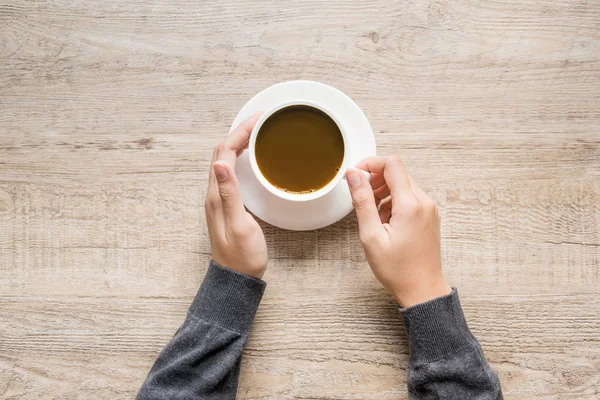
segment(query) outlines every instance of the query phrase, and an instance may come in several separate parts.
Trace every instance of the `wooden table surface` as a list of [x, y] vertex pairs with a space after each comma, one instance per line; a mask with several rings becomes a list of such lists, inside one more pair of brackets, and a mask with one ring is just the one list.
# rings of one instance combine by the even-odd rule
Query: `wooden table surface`
[[[348, 94], [362, 107], [375, 130], [379, 154], [400, 154], [416, 181], [438, 202], [443, 220], [443, 268], [448, 281], [459, 288], [468, 322], [501, 379], [506, 399], [599, 399], [600, 383], [600, 2], [592, 0], [285, 1], [81, 0], [0, 0], [0, 397], [8, 399], [128, 399], [134, 396], [158, 353], [176, 331], [204, 275], [210, 255], [203, 205], [212, 148], [226, 133], [236, 113], [253, 94], [279, 81], [307, 78], [331, 84]], [[265, 278], [269, 284], [244, 355], [239, 399], [406, 399], [405, 375], [408, 353], [404, 332], [393, 301], [373, 278], [358, 243], [356, 218], [352, 214], [333, 226], [312, 232], [291, 232], [264, 225], [271, 261]]]

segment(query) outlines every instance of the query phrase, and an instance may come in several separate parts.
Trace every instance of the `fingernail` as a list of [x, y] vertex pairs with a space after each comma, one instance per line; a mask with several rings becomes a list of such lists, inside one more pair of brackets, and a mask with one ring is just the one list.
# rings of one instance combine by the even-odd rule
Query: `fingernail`
[[215, 163], [213, 166], [215, 175], [218, 181], [223, 181], [227, 179], [228, 177], [228, 172], [226, 168], [223, 165]]
[[357, 188], [361, 184], [359, 172], [355, 171], [349, 170], [346, 175], [346, 179], [350, 188], [352, 189]]
[[371, 178], [371, 174], [367, 171], [359, 169], [355, 167], [349, 167], [349, 170], [352, 170], [358, 172], [363, 175], [364, 175], [368, 182], [370, 182]]

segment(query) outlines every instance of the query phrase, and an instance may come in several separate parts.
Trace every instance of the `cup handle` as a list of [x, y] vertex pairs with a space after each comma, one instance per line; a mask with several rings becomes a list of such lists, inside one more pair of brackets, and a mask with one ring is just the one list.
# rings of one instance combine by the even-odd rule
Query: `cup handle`
[[[371, 175], [369, 172], [359, 169], [355, 167], [350, 167], [347, 169], [351, 170], [349, 169], [355, 170], [361, 172], [366, 178], [369, 183], [371, 179]], [[343, 177], [344, 181], [346, 179], [346, 175], [344, 173]]]

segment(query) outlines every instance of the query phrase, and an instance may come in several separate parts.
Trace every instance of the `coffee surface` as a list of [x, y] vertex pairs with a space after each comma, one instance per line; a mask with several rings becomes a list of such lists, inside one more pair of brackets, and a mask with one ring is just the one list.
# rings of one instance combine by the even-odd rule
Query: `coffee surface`
[[298, 105], [284, 108], [276, 112], [267, 119], [260, 128], [255, 145], [255, 154], [258, 166], [262, 174], [271, 184], [284, 191], [296, 193], [306, 193], [318, 190], [325, 186], [335, 177], [342, 165], [344, 154], [344, 142], [339, 128], [333, 119], [322, 111], [309, 106]]

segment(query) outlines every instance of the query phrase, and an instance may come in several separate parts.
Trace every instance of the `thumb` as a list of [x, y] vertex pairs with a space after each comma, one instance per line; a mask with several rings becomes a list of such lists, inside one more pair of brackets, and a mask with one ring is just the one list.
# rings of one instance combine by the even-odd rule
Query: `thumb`
[[239, 188], [239, 184], [232, 167], [224, 161], [218, 161], [213, 164], [213, 168], [218, 185], [218, 189], [225, 218], [234, 220], [244, 217], [245, 211]]
[[378, 236], [384, 232], [380, 219], [374, 196], [373, 191], [366, 177], [360, 171], [349, 169], [346, 174], [346, 179], [348, 184], [358, 220], [360, 237], [363, 244], [370, 242], [373, 238]]

